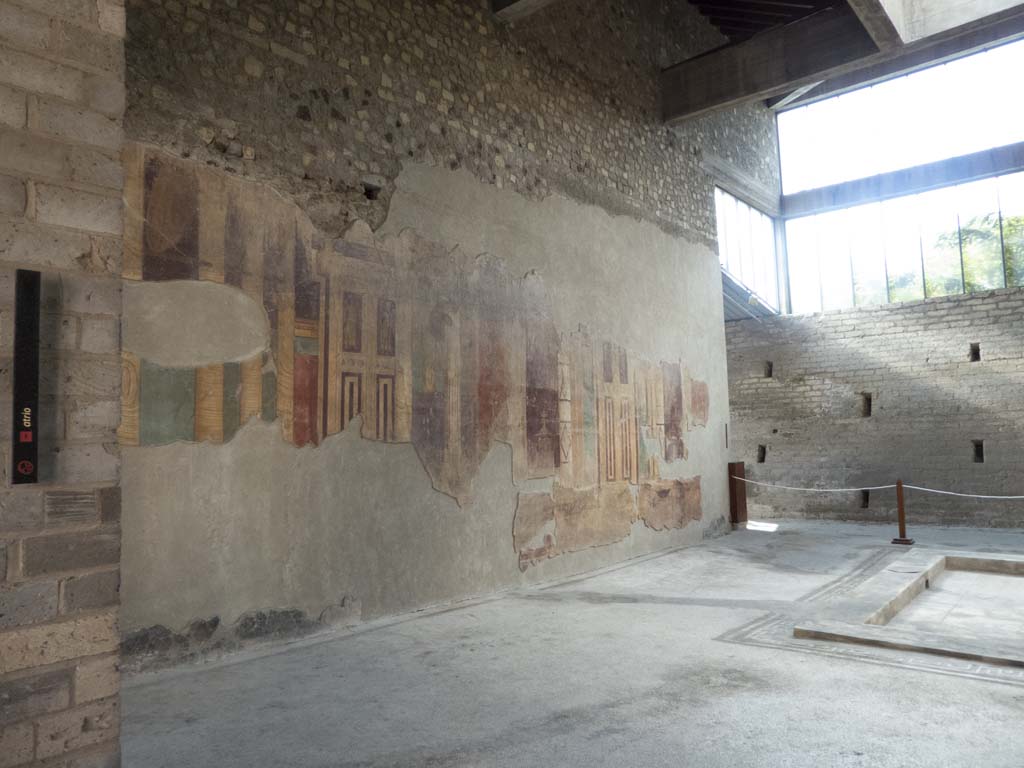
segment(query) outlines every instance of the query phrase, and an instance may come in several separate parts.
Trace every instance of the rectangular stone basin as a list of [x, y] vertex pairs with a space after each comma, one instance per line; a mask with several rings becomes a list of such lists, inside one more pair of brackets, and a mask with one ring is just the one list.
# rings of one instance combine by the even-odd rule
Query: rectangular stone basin
[[793, 628], [795, 637], [854, 643], [943, 655], [997, 664], [1024, 667], [1024, 556], [938, 551], [921, 549], [911, 551], [868, 580], [817, 619], [799, 623]]

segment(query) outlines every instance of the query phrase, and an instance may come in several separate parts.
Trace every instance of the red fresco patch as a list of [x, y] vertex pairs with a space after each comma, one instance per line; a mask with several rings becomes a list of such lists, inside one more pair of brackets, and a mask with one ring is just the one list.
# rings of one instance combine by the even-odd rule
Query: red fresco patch
[[654, 530], [663, 530], [684, 528], [689, 522], [699, 521], [702, 517], [701, 476], [682, 481], [676, 480], [648, 482], [641, 485], [639, 495], [640, 515], [646, 526]]
[[708, 421], [709, 411], [709, 390], [706, 382], [697, 380], [691, 380], [690, 402], [691, 406], [690, 411], [691, 426], [706, 426]]

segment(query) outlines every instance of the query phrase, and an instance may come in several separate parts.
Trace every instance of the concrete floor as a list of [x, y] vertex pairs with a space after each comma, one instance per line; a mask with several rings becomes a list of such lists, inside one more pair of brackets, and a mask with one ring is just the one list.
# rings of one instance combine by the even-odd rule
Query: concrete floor
[[[799, 619], [813, 609], [812, 594], [827, 595], [886, 554], [892, 530], [879, 526], [782, 520], [776, 532], [745, 530], [707, 543], [559, 584], [365, 626], [357, 632], [240, 654], [220, 662], [136, 676], [124, 688], [124, 763], [130, 768], [188, 767], [511, 766], [748, 766], [821, 768], [831, 766], [1024, 766], [1024, 679], [1004, 683], [917, 669], [895, 658], [874, 663], [795, 650], [725, 643], [716, 638], [769, 613]], [[916, 527], [918, 546], [1024, 553], [1024, 532]]]

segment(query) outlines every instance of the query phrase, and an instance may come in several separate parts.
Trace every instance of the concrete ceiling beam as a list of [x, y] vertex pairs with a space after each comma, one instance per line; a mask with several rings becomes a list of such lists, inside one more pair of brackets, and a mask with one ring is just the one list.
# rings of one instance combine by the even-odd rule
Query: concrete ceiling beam
[[849, 4], [866, 30], [880, 50], [890, 50], [902, 45], [905, 41], [901, 34], [900, 27], [903, 23], [903, 5], [901, 0], [848, 0]]
[[990, 15], [969, 20], [955, 27], [934, 32], [927, 37], [882, 50], [852, 8], [845, 6], [826, 9], [784, 26], [772, 28], [745, 41], [721, 47], [672, 66], [661, 73], [662, 112], [666, 123], [680, 122], [761, 98], [776, 106], [795, 106], [848, 90], [1024, 37], [1024, 3], [1015, 2], [1007, 9], [1008, 0], [991, 0], [991, 4], [980, 6], [993, 11]]
[[557, 0], [491, 0], [491, 10], [501, 20], [505, 22], [514, 22], [526, 17], [538, 11]]
[[813, 88], [795, 89], [785, 96], [767, 100], [770, 107], [778, 109], [800, 106], [959, 58], [1024, 38], [1024, 10], [995, 15], [980, 23], [973, 24], [954, 35], [941, 36], [924, 44], [911, 45], [899, 51], [895, 55], [852, 71], [827, 78]]
[[753, 100], [771, 98], [849, 70], [880, 51], [857, 17], [847, 6], [827, 9], [793, 23], [771, 29], [746, 41], [717, 49], [664, 70], [661, 75], [663, 118], [669, 123], [696, 117], [724, 108]]

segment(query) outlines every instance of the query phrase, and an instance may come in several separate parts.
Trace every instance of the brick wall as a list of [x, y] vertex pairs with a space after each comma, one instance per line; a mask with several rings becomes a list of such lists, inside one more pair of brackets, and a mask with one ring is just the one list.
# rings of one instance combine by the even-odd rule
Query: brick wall
[[[1024, 289], [1009, 290], [813, 315], [726, 323], [731, 407], [730, 455], [747, 463], [748, 478], [796, 486], [845, 487], [893, 483], [897, 477], [912, 484], [967, 493], [1024, 494], [1021, 460], [1024, 450]], [[859, 492], [831, 496], [790, 493], [749, 487], [751, 516], [788, 515], [848, 519], [893, 520], [895, 505], [894, 491], [870, 491], [866, 508]], [[908, 492], [908, 518], [912, 529], [914, 521], [1020, 527], [1024, 522], [1022, 502], [976, 501]], [[984, 441], [984, 463], [976, 461], [973, 441]], [[971, 344], [979, 344], [981, 361], [971, 362]], [[871, 413], [865, 416], [865, 395], [871, 395]], [[764, 463], [757, 463], [759, 446], [764, 446]], [[772, 377], [766, 377], [766, 362], [772, 362]]]
[[208, 0], [130, 0], [128, 7], [128, 136], [230, 171], [266, 180], [295, 199], [323, 232], [336, 235], [357, 217], [376, 227], [385, 220], [394, 182], [403, 162], [414, 161], [467, 170], [481, 180], [541, 200], [553, 191], [652, 221], [671, 231], [695, 233], [710, 243], [715, 237], [711, 180], [700, 169], [701, 151], [712, 151], [770, 188], [779, 187], [774, 115], [758, 103], [668, 129], [661, 120], [657, 77], [662, 67], [722, 44], [725, 40], [691, 5], [673, 0], [560, 0], [513, 27], [498, 23], [489, 12], [489, 0], [292, 0], [212, 2]]
[[[0, 403], [0, 443], [0, 763], [2, 767], [33, 765], [109, 768], [119, 763], [117, 619], [120, 546], [119, 458], [114, 435], [119, 418], [120, 358], [121, 162], [121, 120], [124, 102], [123, 67], [124, 8], [115, 0], [0, 0]], [[11, 487], [9, 483], [14, 270], [19, 267], [42, 270], [40, 418], [40, 485]]]

